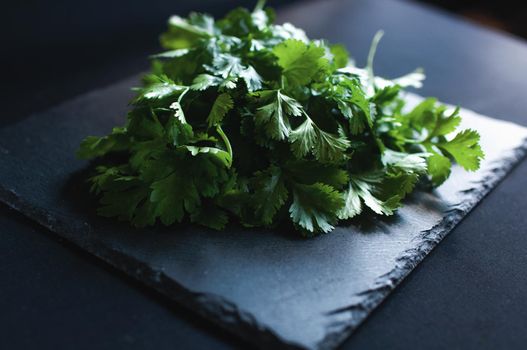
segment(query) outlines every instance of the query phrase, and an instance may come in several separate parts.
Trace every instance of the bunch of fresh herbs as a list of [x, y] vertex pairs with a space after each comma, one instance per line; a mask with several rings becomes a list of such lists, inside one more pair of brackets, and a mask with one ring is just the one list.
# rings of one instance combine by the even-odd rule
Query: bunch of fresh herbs
[[101, 158], [95, 175], [89, 179], [92, 192], [100, 197], [99, 215], [130, 221], [136, 227], [154, 225], [158, 220], [167, 226], [185, 220], [216, 229], [224, 228], [230, 217], [249, 227], [272, 226], [290, 220], [302, 235], [308, 236], [331, 231], [339, 220], [347, 220], [367, 211], [382, 215], [392, 215], [403, 199], [421, 180], [437, 187], [449, 177], [453, 160], [469, 172], [478, 169], [483, 153], [479, 145], [479, 134], [473, 130], [456, 131], [461, 120], [458, 109], [452, 111], [428, 98], [410, 111], [406, 111], [402, 88], [419, 85], [423, 77], [419, 71], [391, 82], [374, 77], [372, 67], [373, 56], [379, 36], [375, 38], [366, 69], [359, 69], [353, 65], [345, 48], [318, 40], [309, 40], [303, 31], [289, 24], [273, 25], [275, 14], [260, 1], [254, 10], [236, 9], [217, 22], [208, 15], [193, 13], [186, 19], [176, 16], [170, 17], [168, 31], [161, 36], [161, 44], [168, 51], [152, 56], [152, 72], [144, 77], [144, 84], [136, 93], [125, 127], [115, 127], [110, 135], [101, 137], [89, 136], [82, 143], [77, 155], [85, 159]]

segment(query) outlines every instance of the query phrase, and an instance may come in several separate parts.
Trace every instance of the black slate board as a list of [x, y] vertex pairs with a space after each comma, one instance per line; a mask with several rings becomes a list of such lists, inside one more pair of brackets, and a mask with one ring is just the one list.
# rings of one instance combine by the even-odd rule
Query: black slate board
[[[123, 123], [127, 100], [132, 96], [128, 88], [138, 81], [134, 78], [75, 99], [47, 112], [33, 116], [20, 123], [0, 129], [0, 199], [60, 235], [233, 332], [263, 347], [278, 346], [313, 349], [334, 347], [350, 334], [387, 295], [524, 155], [527, 148], [527, 129], [509, 123], [490, 119], [463, 109], [465, 124], [480, 131], [487, 156], [480, 171], [469, 174], [454, 168], [451, 179], [433, 193], [418, 193], [412, 196], [394, 218], [379, 218], [358, 222], [348, 227], [340, 227], [330, 234], [309, 240], [304, 240], [283, 232], [248, 231], [233, 225], [222, 233], [191, 226], [134, 230], [123, 224], [95, 217], [93, 200], [87, 195], [83, 181], [87, 163], [75, 159], [74, 152], [84, 135], [107, 133], [114, 125]], [[414, 102], [418, 99], [409, 94], [408, 99]]]

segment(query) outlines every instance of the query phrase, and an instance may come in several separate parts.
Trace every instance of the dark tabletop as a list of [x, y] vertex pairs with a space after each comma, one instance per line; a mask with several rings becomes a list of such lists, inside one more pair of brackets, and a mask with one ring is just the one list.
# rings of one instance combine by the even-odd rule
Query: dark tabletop
[[[2, 348], [151, 349], [190, 348], [194, 349], [243, 348], [247, 345], [178, 307], [162, 296], [142, 286], [10, 210], [0, 205], [0, 339]], [[527, 217], [525, 207], [527, 195], [527, 162], [523, 162], [430, 254], [343, 346], [344, 349], [470, 348], [474, 349], [523, 348], [527, 340], [527, 303], [524, 298], [527, 286]], [[364, 62], [369, 43], [375, 31], [382, 28], [386, 33], [376, 57], [376, 74], [392, 77], [408, 72], [418, 66], [424, 67], [428, 78], [422, 93], [495, 117], [527, 125], [527, 45], [516, 38], [489, 31], [411, 2], [371, 0], [352, 1], [320, 0], [300, 3], [280, 9], [280, 17], [305, 28], [311, 37], [323, 37], [346, 45], [360, 64]], [[141, 18], [138, 32], [126, 32], [83, 46], [79, 42], [89, 42], [85, 32], [72, 33], [80, 40], [43, 44], [42, 40], [54, 33], [35, 34], [34, 46], [20, 45], [18, 39], [6, 44], [10, 49], [4, 67], [1, 126], [22, 119], [25, 115], [146, 68], [144, 56], [156, 50], [149, 35], [162, 29], [147, 21], [166, 17], [168, 8], [159, 6]], [[100, 29], [108, 33], [120, 32], [110, 26]], [[211, 5], [211, 12], [220, 13], [220, 8]], [[68, 9], [62, 8], [63, 17], [68, 18]], [[65, 2], [53, 1], [62, 6], [67, 6]], [[31, 35], [22, 31], [21, 37]]]

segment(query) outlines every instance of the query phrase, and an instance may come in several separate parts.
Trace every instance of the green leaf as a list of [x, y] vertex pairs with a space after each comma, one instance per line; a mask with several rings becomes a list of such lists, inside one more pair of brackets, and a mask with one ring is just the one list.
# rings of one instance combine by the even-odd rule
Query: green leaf
[[114, 128], [110, 135], [101, 137], [91, 136], [86, 137], [82, 142], [77, 152], [77, 157], [81, 159], [91, 159], [104, 156], [111, 152], [125, 151], [129, 147], [130, 141], [125, 128]]
[[333, 62], [336, 68], [342, 68], [347, 66], [349, 62], [349, 54], [346, 48], [342, 45], [337, 44], [335, 45], [331, 45], [330, 47], [330, 51], [333, 56]]
[[114, 185], [116, 179], [126, 177], [129, 169], [127, 165], [113, 166], [101, 166], [97, 166], [95, 170], [97, 174], [89, 178], [89, 180], [91, 183], [90, 191], [95, 194], [99, 194], [103, 191], [113, 190]]
[[289, 23], [285, 23], [282, 25], [273, 25], [270, 29], [274, 37], [272, 41], [274, 43], [275, 41], [280, 42], [284, 40], [288, 40], [292, 39], [294, 40], [298, 40], [305, 43], [310, 42], [304, 30], [296, 27]]
[[133, 140], [140, 142], [145, 140], [158, 139], [163, 137], [164, 133], [164, 129], [155, 112], [149, 108], [142, 109], [133, 109], [128, 115], [127, 133], [136, 139]]
[[278, 64], [282, 67], [284, 76], [291, 85], [305, 85], [309, 83], [318, 72], [327, 67], [328, 61], [324, 58], [325, 54], [324, 48], [316, 46], [312, 44], [309, 45], [299, 40], [289, 39], [274, 47], [273, 52], [278, 59]]
[[[209, 37], [213, 34], [209, 24], [203, 25], [201, 26], [189, 23], [190, 22], [178, 16], [172, 16], [169, 20], [169, 28], [167, 32], [161, 35], [160, 40], [162, 46], [167, 49], [185, 49], [190, 48], [196, 45], [200, 39], [204, 39]], [[204, 18], [203, 23], [207, 22]]]
[[197, 208], [200, 203], [200, 198], [197, 190], [191, 180], [186, 178], [177, 172], [175, 172], [163, 179], [155, 182], [151, 185], [152, 191], [150, 197], [150, 201], [155, 204], [155, 215], [160, 218], [161, 222], [165, 225], [170, 225], [176, 222], [181, 222], [184, 214], [184, 209], [188, 212], [192, 212]]
[[389, 85], [377, 90], [372, 98], [372, 102], [380, 109], [381, 109], [387, 105], [394, 102], [398, 96], [401, 90], [401, 87], [397, 85]]
[[446, 157], [437, 153], [433, 153], [430, 157], [427, 158], [428, 167], [428, 171], [430, 175], [433, 186], [438, 186], [442, 184], [449, 176], [451, 172], [451, 161]]
[[150, 58], [160, 58], [165, 59], [176, 58], [184, 56], [190, 52], [190, 50], [188, 49], [177, 49], [175, 50], [171, 50], [160, 53], [159, 54], [151, 55]]
[[129, 160], [129, 165], [134, 169], [139, 169], [143, 166], [144, 162], [150, 158], [158, 156], [166, 151], [166, 145], [165, 140], [161, 139], [148, 140], [148, 141], [137, 142], [130, 148], [131, 154]]
[[253, 23], [257, 28], [258, 30], [263, 31], [266, 29], [269, 24], [269, 17], [266, 11], [264, 11], [263, 7], [258, 4], [255, 9], [251, 14], [251, 18]]
[[432, 133], [432, 136], [442, 136], [447, 135], [455, 131], [458, 126], [459, 126], [461, 122], [461, 118], [459, 115], [459, 106], [449, 116], [445, 116], [442, 109], [441, 112], [437, 120], [437, 124], [436, 124]]
[[434, 98], [429, 98], [424, 100], [414, 108], [411, 112], [406, 115], [406, 117], [412, 124], [417, 130], [427, 129], [429, 130], [433, 130], [436, 124], [437, 120], [437, 116], [435, 110], [437, 100]]
[[376, 194], [381, 192], [383, 178], [376, 175], [371, 175], [367, 176], [352, 176], [350, 179], [349, 187], [344, 196], [346, 205], [338, 213], [340, 219], [348, 219], [354, 217], [362, 212], [362, 204], [360, 206], [357, 198], [360, 198], [360, 203], [363, 203], [374, 212], [381, 215], [392, 215], [394, 210], [398, 208], [400, 204], [401, 196], [398, 194], [391, 196], [385, 200], [380, 199]]
[[359, 108], [363, 112], [366, 119], [368, 126], [372, 127], [373, 123], [370, 108], [370, 102], [366, 99], [365, 94], [360, 86], [356, 80], [350, 80], [347, 85], [351, 91], [351, 97], [350, 102]]
[[416, 153], [410, 154], [408, 153], [398, 152], [391, 150], [387, 149], [383, 152], [382, 159], [383, 163], [387, 166], [397, 168], [403, 170], [407, 173], [415, 173], [422, 174], [427, 171], [427, 157], [430, 155], [426, 153]]
[[475, 130], [467, 129], [457, 134], [451, 141], [439, 143], [438, 147], [447, 152], [455, 159], [458, 164], [462, 166], [465, 170], [472, 171], [479, 169], [480, 163], [484, 156], [484, 153], [479, 144], [480, 136]]
[[305, 234], [309, 236], [321, 232], [326, 233], [332, 230], [337, 220], [337, 212], [344, 204], [341, 194], [332, 187], [328, 185], [320, 183], [316, 183], [311, 185], [295, 184], [293, 191], [293, 202], [289, 210], [292, 221], [306, 231]]
[[349, 184], [349, 176], [347, 171], [336, 164], [321, 163], [315, 160], [291, 160], [284, 166], [289, 176], [294, 182], [306, 184], [313, 184], [317, 182], [321, 182], [340, 190], [343, 186]]
[[350, 120], [350, 130], [353, 135], [357, 135], [363, 132], [367, 126], [372, 127], [373, 123], [370, 107], [370, 103], [366, 97], [364, 91], [363, 91], [359, 81], [355, 79], [349, 79], [340, 80], [337, 90], [341, 93], [332, 98], [337, 102], [337, 105], [343, 116]]
[[189, 16], [188, 23], [193, 26], [199, 28], [199, 31], [207, 33], [209, 35], [214, 35], [217, 31], [215, 27], [215, 23], [214, 18], [207, 14], [191, 12]]
[[240, 58], [229, 54], [219, 54], [214, 57], [213, 62], [213, 66], [208, 68], [213, 74], [221, 76], [224, 78], [228, 78], [230, 76], [236, 77], [241, 75], [241, 73], [247, 69], [243, 66]]
[[205, 203], [200, 206], [197, 210], [190, 214], [190, 218], [193, 223], [196, 223], [209, 228], [217, 230], [221, 230], [225, 228], [225, 227], [228, 222], [228, 216], [226, 212], [219, 208], [215, 205], [209, 203]]
[[[154, 207], [152, 212], [154, 216], [159, 218], [163, 224], [170, 225], [183, 219], [185, 212], [191, 214], [197, 211], [201, 203], [201, 197], [211, 198], [215, 196], [219, 193], [221, 184], [227, 181], [227, 174], [221, 169], [224, 165], [219, 165], [212, 161], [211, 157], [216, 157], [208, 152], [197, 152], [193, 158], [181, 157], [172, 157], [170, 162], [161, 159], [160, 164], [167, 164], [173, 167], [173, 170], [164, 177], [153, 182], [151, 186], [152, 191], [149, 199]], [[150, 168], [152, 163], [146, 165], [146, 168]]]
[[401, 77], [397, 78], [393, 80], [393, 84], [400, 87], [404, 88], [408, 87], [421, 88], [422, 86], [422, 82], [425, 78], [424, 72], [422, 68], [418, 68], [412, 72]]
[[212, 147], [206, 147], [188, 146], [184, 147], [190, 152], [193, 157], [199, 154], [209, 154], [214, 156], [222, 163], [227, 167], [230, 167], [232, 163], [232, 156], [227, 152], [218, 148]]
[[314, 148], [317, 141], [318, 136], [313, 123], [311, 119], [307, 118], [303, 123], [290, 133], [289, 140], [292, 144], [291, 147], [292, 151], [298, 158], [302, 158], [311, 153]]
[[265, 225], [271, 225], [276, 213], [285, 203], [288, 197], [288, 192], [286, 187], [281, 169], [275, 166], [270, 166], [269, 168], [263, 171], [255, 173], [255, 177], [252, 184], [256, 190], [254, 196], [254, 216]]
[[142, 201], [146, 200], [149, 192], [147, 187], [143, 186], [136, 178], [131, 177], [119, 177], [112, 180], [112, 185], [113, 189], [105, 192], [100, 200], [100, 206], [97, 211], [98, 215], [106, 217], [116, 217], [120, 220], [125, 220], [129, 221], [133, 219], [137, 207]]
[[235, 106], [232, 99], [228, 93], [223, 93], [218, 96], [215, 101], [207, 119], [209, 127], [211, 127], [221, 123], [226, 114]]
[[314, 151], [315, 158], [323, 162], [338, 162], [342, 160], [347, 158], [347, 155], [345, 153], [346, 149], [350, 146], [350, 142], [344, 137], [340, 136], [336, 136], [319, 129], [317, 129], [317, 142], [315, 146]]
[[166, 125], [166, 131], [167, 137], [170, 143], [175, 146], [179, 146], [188, 144], [194, 137], [194, 133], [191, 125], [183, 121], [179, 118], [177, 114], [174, 114], [168, 121]]
[[343, 195], [344, 201], [344, 206], [339, 210], [337, 214], [339, 219], [344, 220], [352, 218], [362, 213], [362, 207], [361, 198], [358, 191], [350, 184], [348, 188]]
[[291, 148], [293, 152], [299, 159], [312, 152], [317, 160], [324, 162], [337, 162], [346, 158], [345, 150], [350, 146], [350, 142], [344, 137], [333, 135], [322, 130], [317, 127], [309, 117], [301, 125], [291, 132], [289, 139], [292, 144]]
[[300, 116], [302, 113], [302, 106], [294, 99], [283, 94], [278, 90], [276, 91], [265, 91], [260, 93], [260, 97], [271, 102], [269, 104], [259, 107], [255, 115], [255, 122], [257, 126], [263, 127], [267, 136], [273, 139], [282, 140], [288, 137], [291, 131], [291, 128], [288, 116]]
[[142, 102], [159, 100], [171, 96], [178, 95], [187, 89], [187, 87], [176, 84], [168, 78], [159, 76], [161, 77], [156, 77], [156, 81], [150, 84], [145, 87], [138, 90], [139, 92], [137, 96], [133, 102], [137, 104]]
[[203, 91], [211, 87], [220, 85], [223, 81], [222, 79], [208, 74], [199, 74], [193, 81], [191, 88], [193, 90]]
[[241, 78], [245, 81], [247, 88], [249, 92], [253, 92], [262, 88], [262, 78], [251, 65], [249, 67], [243, 70], [240, 74]]
[[242, 8], [237, 8], [228, 13], [223, 20], [219, 21], [218, 24], [223, 34], [231, 36], [244, 37], [248, 36], [250, 34], [257, 33], [260, 31], [259, 27], [263, 19], [257, 15], [255, 16], [250, 12], [246, 9]]
[[420, 174], [414, 172], [408, 173], [402, 171], [395, 173], [388, 173], [377, 186], [375, 194], [380, 200], [391, 202], [395, 205], [394, 209], [398, 207], [401, 200], [405, 198], [407, 194], [411, 193], [414, 189], [420, 177]]

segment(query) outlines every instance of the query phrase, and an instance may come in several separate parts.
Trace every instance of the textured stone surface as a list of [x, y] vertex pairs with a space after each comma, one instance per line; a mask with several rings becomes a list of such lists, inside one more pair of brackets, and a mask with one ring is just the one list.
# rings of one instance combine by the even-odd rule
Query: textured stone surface
[[88, 196], [83, 182], [87, 163], [75, 159], [74, 152], [81, 139], [88, 134], [102, 134], [123, 121], [133, 79], [78, 98], [54, 109], [0, 130], [0, 199], [55, 232], [224, 327], [264, 347], [285, 346], [296, 348], [331, 348], [348, 336], [387, 295], [505, 174], [526, 152], [527, 129], [512, 124], [494, 120], [464, 110], [465, 125], [479, 129], [487, 156], [480, 171], [468, 174], [455, 168], [450, 180], [433, 193], [415, 193], [394, 218], [367, 218], [348, 227], [339, 227], [333, 233], [309, 240], [300, 239], [288, 232], [246, 231], [233, 224], [222, 233], [191, 226], [134, 230], [124, 224], [95, 217], [93, 200]]

